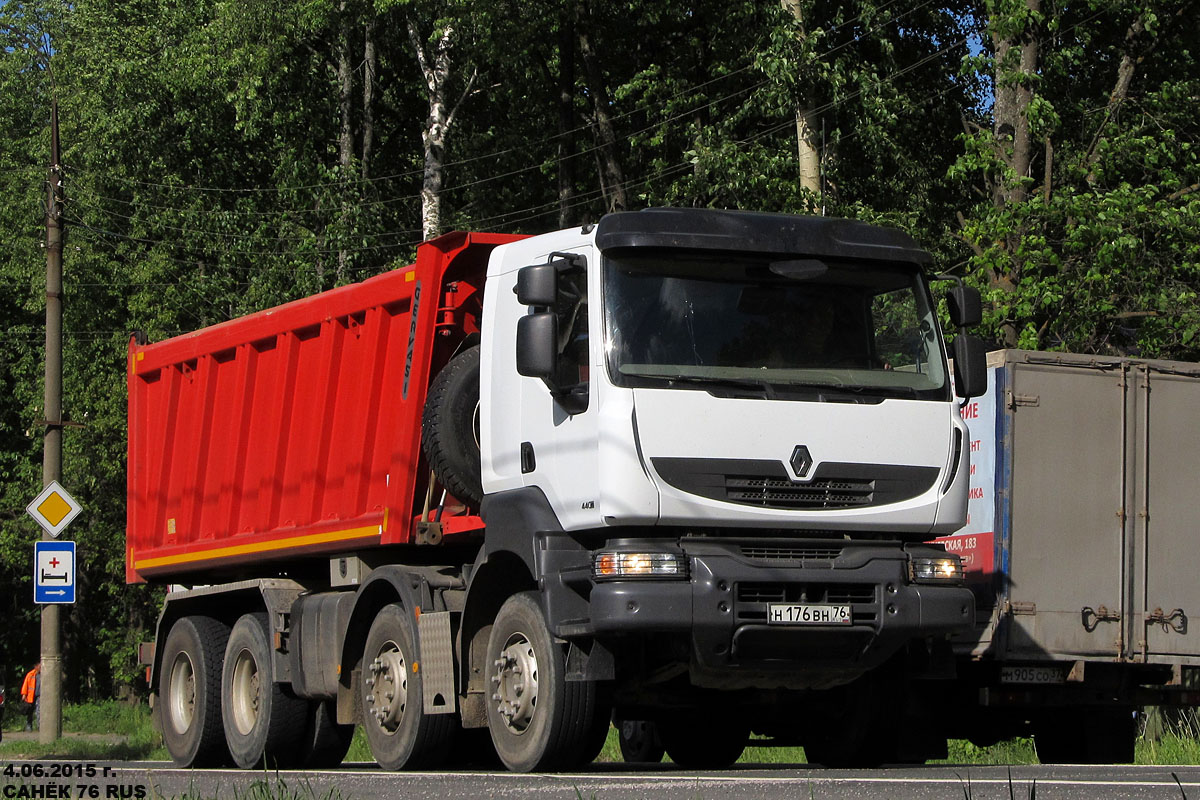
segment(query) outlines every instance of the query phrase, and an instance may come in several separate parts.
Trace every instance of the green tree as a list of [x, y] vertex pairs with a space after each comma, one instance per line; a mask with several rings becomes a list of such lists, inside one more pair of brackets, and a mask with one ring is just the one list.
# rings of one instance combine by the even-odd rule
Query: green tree
[[1200, 167], [1194, 145], [1198, 124], [1188, 109], [1195, 101], [1200, 74], [1188, 45], [1198, 31], [1192, 2], [1067, 4], [1012, 1], [985, 5], [990, 46], [974, 66], [992, 71], [994, 91], [990, 128], [982, 124], [964, 139], [967, 148], [951, 174], [976, 177], [991, 202], [979, 204], [962, 218], [962, 236], [972, 249], [969, 268], [989, 293], [993, 309], [989, 319], [996, 341], [1011, 346], [1181, 358], [1196, 358], [1199, 218], [1193, 181]]

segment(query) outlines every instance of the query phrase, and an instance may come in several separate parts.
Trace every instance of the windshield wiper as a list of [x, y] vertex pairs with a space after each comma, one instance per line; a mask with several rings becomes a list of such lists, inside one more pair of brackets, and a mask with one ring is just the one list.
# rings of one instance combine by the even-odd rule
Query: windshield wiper
[[839, 382], [787, 382], [784, 387], [789, 388], [794, 386], [817, 391], [823, 394], [835, 395], [840, 394], [860, 398], [875, 398], [880, 399], [890, 397], [911, 398], [915, 399], [920, 396], [918, 390], [912, 387], [902, 385], [886, 386], [862, 384], [851, 384]]
[[755, 379], [741, 378], [708, 377], [689, 375], [663, 374], [648, 374], [640, 377], [661, 379], [667, 381], [671, 384], [683, 384], [692, 385], [706, 389], [720, 389], [755, 390], [767, 399], [775, 399], [776, 394], [774, 386], [766, 381]]
[[818, 381], [789, 380], [775, 382], [774, 387], [777, 393], [785, 396], [790, 393], [809, 392], [816, 394], [819, 399], [832, 401], [845, 400], [856, 402], [878, 402], [886, 398], [916, 398], [920, 396], [918, 390], [912, 387], [901, 385], [886, 386], [850, 383], [832, 380]]
[[851, 384], [838, 381], [771, 381], [764, 379], [744, 377], [718, 377], [668, 373], [641, 373], [636, 377], [665, 381], [671, 386], [686, 385], [708, 390], [733, 390], [743, 394], [748, 392], [765, 399], [785, 399], [790, 395], [810, 395], [819, 400], [862, 402], [877, 402], [887, 397], [918, 398], [920, 393], [915, 388], [901, 385], [886, 386]]

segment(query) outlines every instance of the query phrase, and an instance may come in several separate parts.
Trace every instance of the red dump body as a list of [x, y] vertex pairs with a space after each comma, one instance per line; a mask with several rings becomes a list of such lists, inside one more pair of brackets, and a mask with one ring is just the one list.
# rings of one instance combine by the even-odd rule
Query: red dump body
[[[430, 378], [451, 356], [464, 338], [479, 331], [487, 256], [494, 247], [521, 237], [504, 235], [453, 233], [421, 245], [415, 265], [153, 345], [130, 344], [128, 366], [129, 425], [126, 572], [128, 581], [188, 582], [245, 575], [260, 567], [287, 570], [296, 559], [374, 546], [410, 544], [424, 506], [430, 474], [420, 451], [421, 416]], [[451, 537], [483, 529], [479, 518], [466, 513], [442, 518], [444, 536]]]

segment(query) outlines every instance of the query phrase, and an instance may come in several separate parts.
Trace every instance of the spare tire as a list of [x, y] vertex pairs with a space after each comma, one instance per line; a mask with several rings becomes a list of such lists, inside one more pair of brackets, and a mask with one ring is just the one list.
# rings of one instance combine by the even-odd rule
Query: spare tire
[[428, 462], [439, 480], [451, 495], [477, 509], [482, 499], [481, 470], [479, 434], [480, 353], [477, 346], [466, 350], [453, 358], [439, 373], [430, 386], [422, 418], [422, 447]]

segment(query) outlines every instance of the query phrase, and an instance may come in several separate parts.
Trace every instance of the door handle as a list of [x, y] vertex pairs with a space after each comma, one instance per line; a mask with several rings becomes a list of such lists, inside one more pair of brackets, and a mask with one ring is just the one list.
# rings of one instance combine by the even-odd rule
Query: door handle
[[1188, 619], [1184, 611], [1180, 607], [1165, 614], [1161, 608], [1157, 608], [1152, 612], [1146, 615], [1144, 622], [1148, 625], [1156, 623], [1161, 625], [1164, 633], [1174, 632], [1186, 635], [1188, 626]]
[[1094, 631], [1100, 622], [1119, 622], [1122, 615], [1118, 612], [1109, 612], [1106, 606], [1101, 605], [1097, 610], [1090, 607], [1085, 607], [1081, 609], [1081, 619], [1084, 630], [1090, 633]]

